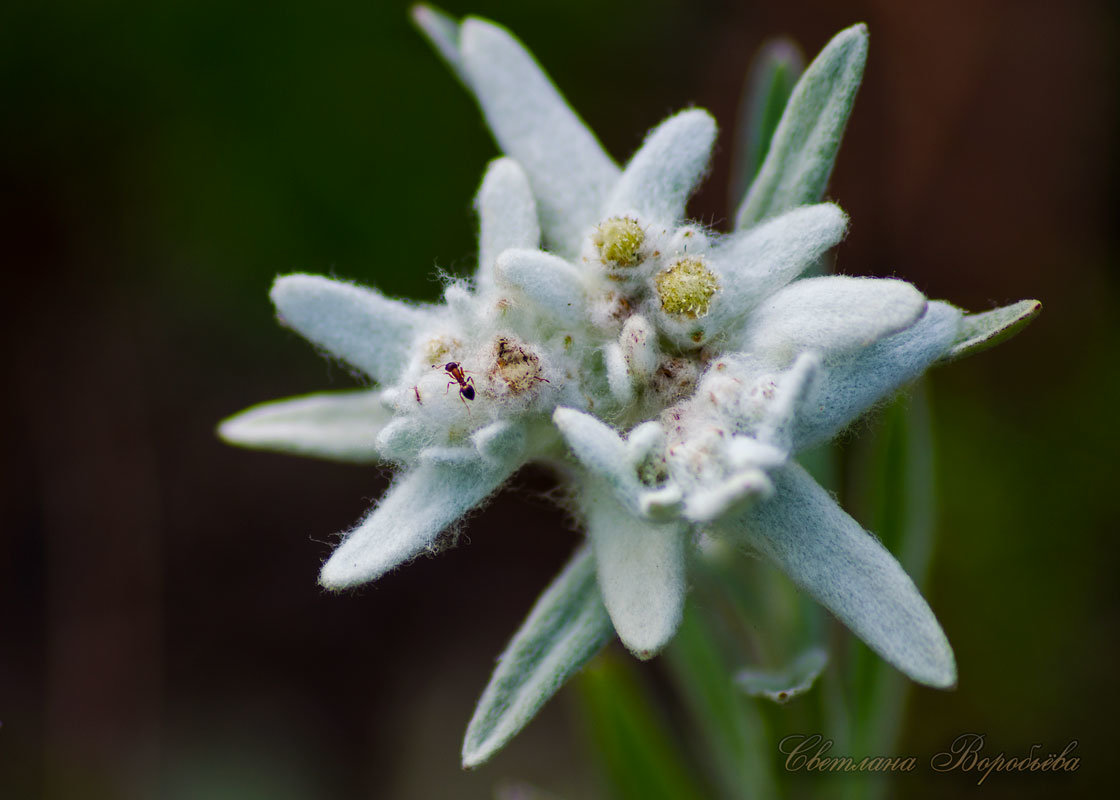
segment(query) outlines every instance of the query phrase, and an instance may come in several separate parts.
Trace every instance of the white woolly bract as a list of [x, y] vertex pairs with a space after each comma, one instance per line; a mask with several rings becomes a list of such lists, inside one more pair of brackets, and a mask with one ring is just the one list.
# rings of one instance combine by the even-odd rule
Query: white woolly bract
[[956, 683], [956, 668], [952, 650], [933, 613], [897, 560], [872, 536], [865, 531], [798, 465], [792, 464], [774, 473], [776, 492], [773, 499], [756, 504], [740, 518], [723, 522], [725, 532], [756, 549], [835, 615], [885, 659], [919, 683], [947, 689]]

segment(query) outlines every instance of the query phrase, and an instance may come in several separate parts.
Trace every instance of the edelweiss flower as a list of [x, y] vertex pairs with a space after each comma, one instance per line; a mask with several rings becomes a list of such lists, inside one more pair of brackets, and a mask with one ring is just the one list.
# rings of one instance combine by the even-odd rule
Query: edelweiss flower
[[221, 435], [232, 443], [346, 460], [394, 462], [401, 470], [385, 497], [344, 539], [322, 568], [321, 583], [334, 590], [363, 583], [436, 546], [437, 537], [531, 460], [551, 465], [574, 486], [573, 502], [590, 540], [544, 594], [506, 651], [467, 731], [463, 764], [480, 764], [521, 728], [550, 695], [615, 633], [638, 657], [651, 657], [671, 639], [683, 612], [686, 552], [701, 534], [748, 547], [772, 561], [890, 662], [919, 682], [946, 688], [956, 680], [953, 653], [930, 609], [895, 559], [793, 461], [792, 454], [827, 440], [872, 406], [939, 360], [955, 357], [1014, 329], [1038, 309], [1032, 301], [970, 317], [901, 281], [837, 276], [796, 279], [843, 238], [848, 220], [836, 205], [820, 202], [863, 68], [868, 36], [861, 25], [839, 33], [801, 77], [730, 234], [720, 235], [684, 219], [685, 203], [706, 169], [717, 127], [706, 111], [687, 109], [658, 126], [623, 169], [616, 166], [520, 44], [508, 32], [484, 20], [455, 21], [422, 6], [414, 18], [476, 97], [505, 156], [490, 164], [476, 199], [481, 231], [475, 284], [451, 282], [439, 307], [390, 300], [371, 289], [308, 274], [280, 277], [271, 291], [281, 321], [374, 380], [374, 389], [296, 398], [253, 408], [222, 423]]

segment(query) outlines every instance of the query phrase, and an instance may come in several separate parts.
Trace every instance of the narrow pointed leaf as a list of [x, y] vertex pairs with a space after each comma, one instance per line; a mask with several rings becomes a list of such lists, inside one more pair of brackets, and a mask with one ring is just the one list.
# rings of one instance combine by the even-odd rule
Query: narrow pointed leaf
[[685, 526], [679, 522], [656, 524], [639, 519], [618, 503], [608, 488], [593, 478], [584, 487], [580, 500], [587, 530], [594, 549], [600, 586], [604, 602], [621, 641], [638, 658], [647, 659], [659, 652], [672, 637], [680, 621], [685, 595]]
[[379, 432], [391, 419], [392, 414], [380, 400], [378, 393], [366, 390], [320, 393], [255, 405], [223, 421], [218, 430], [219, 436], [227, 442], [244, 447], [283, 452], [349, 462], [368, 463], [378, 460], [376, 441]]
[[271, 290], [271, 298], [283, 323], [335, 356], [357, 367], [379, 383], [391, 383], [405, 366], [409, 348], [418, 330], [429, 318], [428, 312], [416, 306], [390, 299], [371, 289], [314, 275], [294, 274], [277, 278]]
[[919, 683], [947, 689], [956, 683], [956, 668], [952, 650], [933, 613], [897, 560], [871, 535], [861, 528], [799, 465], [792, 464], [773, 474], [777, 493], [771, 500], [759, 503], [733, 523], [735, 532], [786, 573], [796, 584], [822, 604], [885, 659]]
[[612, 638], [614, 631], [596, 584], [594, 559], [590, 547], [582, 547], [537, 601], [528, 617], [505, 650], [476, 708], [467, 730], [462, 753], [463, 767], [472, 768], [485, 762], [527, 724], [560, 687]]
[[940, 360], [949, 361], [987, 349], [1015, 335], [1036, 317], [1042, 309], [1042, 304], [1036, 300], [1023, 300], [1023, 301], [982, 313], [964, 315], [959, 333], [952, 347]]
[[464, 70], [500, 148], [525, 168], [537, 200], [541, 224], [547, 242], [564, 256], [573, 256], [586, 229], [597, 222], [598, 215], [610, 189], [618, 178], [619, 170], [590, 131], [571, 108], [527, 50], [508, 31], [488, 21], [469, 17], [460, 28], [460, 53]]
[[868, 37], [866, 25], [858, 24], [838, 33], [807, 68], [795, 87], [774, 135], [764, 162], [736, 216], [735, 228], [743, 228], [798, 206], [819, 201], [826, 188], [863, 73], [867, 55]]
[[785, 38], [768, 42], [759, 52], [751, 66], [740, 103], [735, 134], [729, 192], [730, 208], [737, 208], [744, 199], [748, 188], [757, 174], [770, 147], [770, 143], [796, 83], [804, 68], [803, 57], [795, 44]]
[[511, 248], [538, 248], [540, 240], [540, 231], [535, 204], [527, 176], [516, 162], [508, 158], [500, 158], [491, 162], [475, 200], [475, 206], [480, 222], [479, 262], [476, 280], [479, 291], [484, 292], [493, 285], [496, 261], [502, 252]]
[[706, 170], [716, 134], [716, 123], [709, 113], [700, 109], [690, 109], [669, 118], [653, 130], [625, 168], [607, 201], [604, 216], [617, 216], [635, 212], [646, 222], [668, 226], [683, 219], [687, 200]]
[[323, 566], [319, 581], [327, 589], [343, 589], [371, 581], [432, 547], [440, 533], [484, 500], [502, 484], [514, 470], [513, 466], [495, 467], [479, 459], [465, 465], [428, 458], [411, 471], [396, 478], [385, 496], [367, 517], [349, 533]]

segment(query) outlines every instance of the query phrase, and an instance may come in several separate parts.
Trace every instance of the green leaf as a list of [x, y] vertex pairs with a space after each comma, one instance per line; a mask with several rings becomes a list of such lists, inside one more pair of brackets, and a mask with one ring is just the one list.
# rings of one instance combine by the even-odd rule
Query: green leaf
[[612, 638], [614, 632], [596, 584], [594, 560], [590, 548], [581, 548], [536, 603], [530, 614], [499, 659], [497, 667], [476, 708], [467, 730], [462, 753], [463, 767], [469, 769], [484, 763], [528, 723], [547, 700]]
[[711, 797], [681, 758], [681, 743], [674, 740], [664, 720], [652, 710], [656, 707], [655, 699], [639, 680], [632, 661], [605, 656], [583, 671], [577, 683], [586, 715], [588, 737], [606, 772], [611, 797], [623, 800], [683, 800]]
[[1038, 300], [1024, 300], [1016, 303], [986, 312], [974, 314], [966, 314], [963, 318], [960, 332], [954, 344], [938, 363], [950, 361], [984, 350], [1014, 336], [1038, 315], [1043, 306]]
[[784, 668], [779, 670], [743, 669], [736, 674], [735, 681], [742, 690], [752, 697], [763, 697], [778, 703], [783, 704], [808, 691], [814, 684], [828, 663], [828, 653], [822, 647], [812, 647], [802, 653]]
[[748, 227], [762, 220], [801, 205], [816, 202], [823, 196], [863, 73], [867, 55], [868, 35], [866, 25], [858, 24], [843, 31], [833, 38], [806, 70], [796, 85], [771, 141], [768, 153], [736, 217], [735, 228]]
[[703, 752], [707, 754], [719, 785], [721, 797], [759, 799], [776, 796], [776, 788], [770, 769], [772, 754], [765, 724], [754, 702], [737, 690], [726, 658], [718, 646], [713, 632], [690, 603], [677, 634], [666, 653], [677, 686], [699, 728]]
[[751, 65], [740, 102], [734, 147], [729, 192], [730, 207], [735, 208], [741, 203], [751, 182], [757, 174], [769, 149], [772, 138], [798, 78], [804, 69], [804, 60], [796, 45], [788, 39], [777, 39], [769, 42], [759, 51]]

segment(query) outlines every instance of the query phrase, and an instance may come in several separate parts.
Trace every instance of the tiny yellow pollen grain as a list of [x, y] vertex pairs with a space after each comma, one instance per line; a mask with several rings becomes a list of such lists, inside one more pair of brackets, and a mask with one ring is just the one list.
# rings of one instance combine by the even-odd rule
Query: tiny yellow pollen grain
[[592, 241], [598, 250], [601, 260], [607, 267], [626, 268], [635, 266], [640, 260], [640, 249], [645, 239], [644, 231], [636, 220], [626, 217], [612, 217], [599, 224], [592, 235]]
[[654, 283], [664, 311], [669, 314], [694, 319], [707, 313], [713, 297], [720, 287], [717, 277], [706, 267], [703, 258], [690, 256], [678, 259], [655, 276]]

